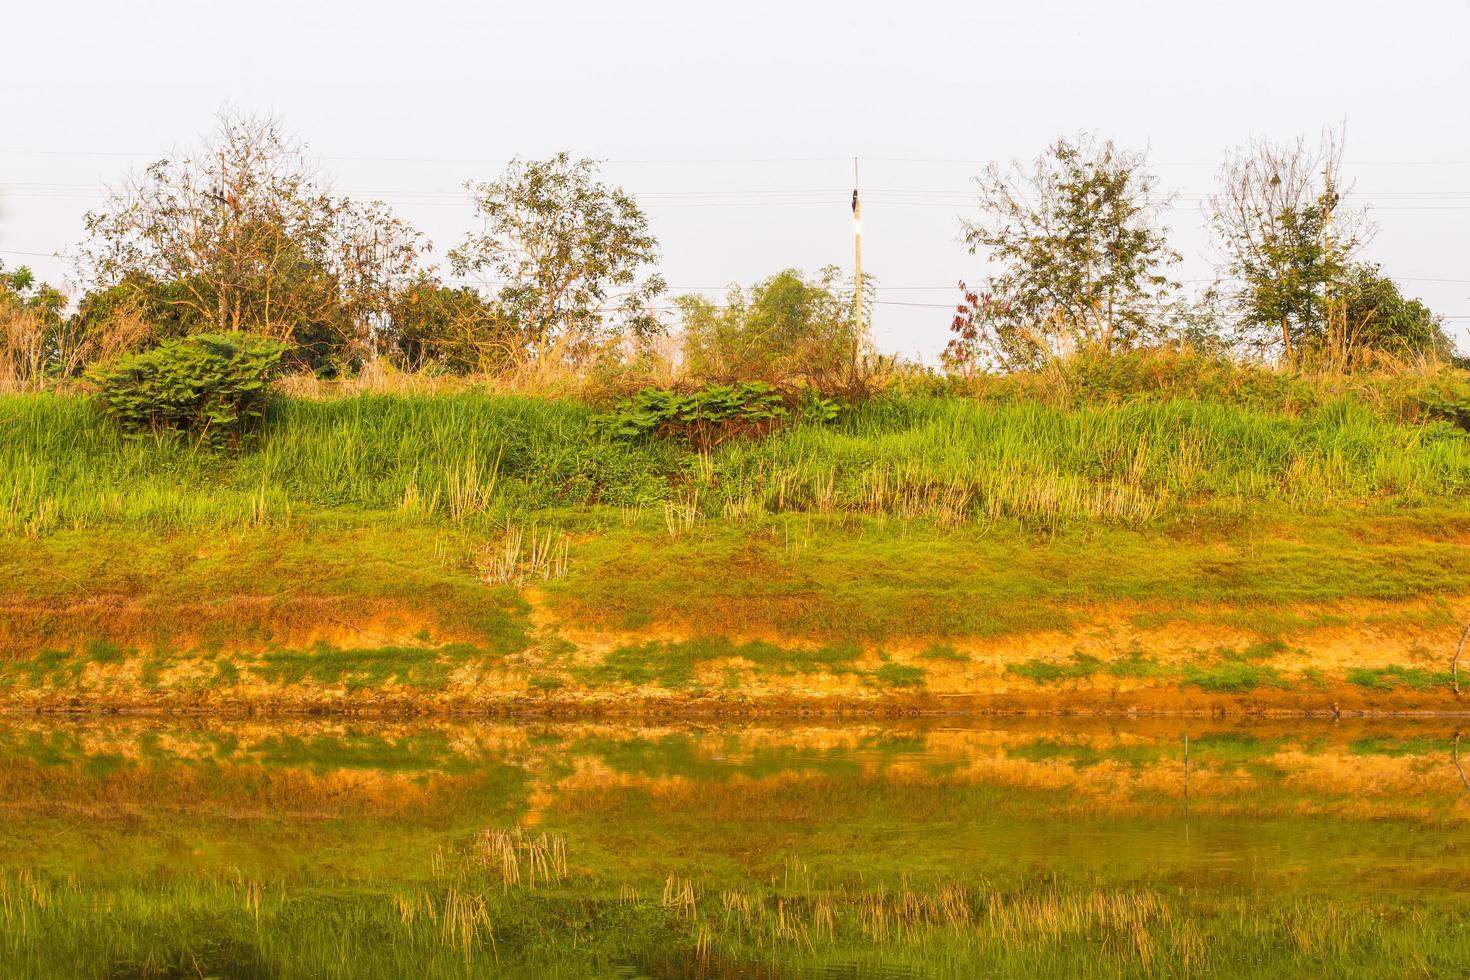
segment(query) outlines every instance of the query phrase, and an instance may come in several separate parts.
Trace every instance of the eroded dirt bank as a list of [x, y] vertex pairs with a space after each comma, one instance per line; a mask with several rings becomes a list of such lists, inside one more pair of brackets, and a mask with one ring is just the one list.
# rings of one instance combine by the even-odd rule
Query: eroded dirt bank
[[589, 629], [563, 618], [533, 591], [526, 596], [519, 627], [497, 640], [425, 609], [328, 597], [227, 600], [171, 612], [172, 630], [161, 636], [150, 608], [115, 597], [95, 596], [74, 604], [11, 605], [0, 611], [0, 713], [329, 714], [394, 717], [441, 715], [716, 716], [957, 714], [1266, 716], [1470, 714], [1470, 696], [1456, 693], [1450, 666], [1460, 632], [1443, 601], [1337, 604], [1261, 612], [1221, 607], [1158, 608], [1132, 603], [1068, 609], [1078, 628], [983, 637], [895, 636], [882, 642], [845, 642], [779, 635], [716, 635], [665, 624], [636, 630]]

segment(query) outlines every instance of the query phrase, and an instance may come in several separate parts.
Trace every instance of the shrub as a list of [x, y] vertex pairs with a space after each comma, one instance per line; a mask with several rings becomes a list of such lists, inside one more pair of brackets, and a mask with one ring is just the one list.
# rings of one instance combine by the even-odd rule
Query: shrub
[[598, 425], [616, 439], [639, 440], [654, 436], [684, 438], [697, 448], [708, 448], [738, 437], [767, 435], [796, 414], [813, 421], [826, 422], [836, 419], [839, 409], [836, 401], [809, 393], [804, 396], [786, 395], [771, 385], [761, 382], [744, 382], [731, 385], [710, 385], [687, 394], [671, 390], [646, 389], [631, 398], [620, 401], [611, 412], [598, 417]]
[[99, 388], [102, 408], [106, 414], [128, 433], [179, 431], [189, 433], [202, 443], [213, 446], [237, 444], [241, 433], [264, 414], [270, 381], [289, 345], [272, 339], [246, 334], [195, 334], [94, 368], [87, 375]]
[[840, 270], [830, 266], [810, 281], [795, 269], [786, 269], [746, 289], [732, 287], [723, 304], [715, 304], [697, 295], [683, 296], [675, 300], [682, 318], [682, 343], [688, 371], [694, 376], [712, 380], [761, 380], [771, 382], [803, 382], [826, 392], [851, 390], [865, 372], [871, 351], [867, 335], [854, 323], [852, 294], [844, 292]]
[[1447, 421], [1466, 431], [1470, 431], [1470, 385], [1445, 381], [1428, 388], [1419, 396], [1419, 405], [1429, 419]]

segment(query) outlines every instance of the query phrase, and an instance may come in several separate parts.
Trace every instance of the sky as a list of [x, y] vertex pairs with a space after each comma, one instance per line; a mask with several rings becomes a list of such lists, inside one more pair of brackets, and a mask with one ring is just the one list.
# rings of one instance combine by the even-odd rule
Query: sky
[[720, 296], [731, 282], [749, 283], [787, 267], [851, 266], [853, 157], [859, 158], [863, 201], [863, 267], [880, 286], [872, 326], [879, 349], [932, 361], [944, 344], [958, 280], [979, 281], [987, 265], [960, 242], [960, 216], [974, 214], [972, 177], [989, 161], [1031, 160], [1057, 137], [1089, 132], [1146, 153], [1162, 189], [1180, 195], [1165, 216], [1188, 286], [1212, 276], [1216, 257], [1200, 211], [1226, 152], [1257, 137], [1284, 141], [1345, 125], [1349, 203], [1367, 206], [1378, 233], [1364, 253], [1447, 320], [1463, 351], [1470, 342], [1470, 0], [1167, 0], [843, 3], [754, 0], [715, 5], [684, 0], [510, 3], [461, 0], [302, 0], [225, 4], [180, 0], [19, 0], [0, 20], [0, 88], [8, 113], [0, 134], [0, 260], [58, 282], [71, 276], [65, 253], [83, 238], [82, 216], [111, 182], [207, 135], [221, 106], [277, 117], [307, 144], [337, 191], [388, 202], [429, 236], [438, 258], [476, 224], [462, 182], [493, 179], [510, 157], [546, 157], [560, 150], [603, 160], [603, 176], [638, 196], [662, 245], [662, 272], [674, 290]]

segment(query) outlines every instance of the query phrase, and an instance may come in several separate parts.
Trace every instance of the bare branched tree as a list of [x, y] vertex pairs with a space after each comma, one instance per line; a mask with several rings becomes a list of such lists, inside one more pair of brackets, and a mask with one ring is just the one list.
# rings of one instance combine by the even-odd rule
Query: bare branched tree
[[1352, 256], [1373, 232], [1363, 211], [1342, 205], [1346, 189], [1341, 177], [1343, 144], [1340, 134], [1328, 129], [1314, 146], [1303, 138], [1282, 146], [1262, 139], [1232, 153], [1220, 172], [1221, 189], [1209, 201], [1207, 211], [1231, 281], [1228, 289], [1242, 334], [1264, 349], [1278, 351], [1291, 364], [1305, 343], [1320, 339], [1329, 331], [1331, 289], [1341, 281]]

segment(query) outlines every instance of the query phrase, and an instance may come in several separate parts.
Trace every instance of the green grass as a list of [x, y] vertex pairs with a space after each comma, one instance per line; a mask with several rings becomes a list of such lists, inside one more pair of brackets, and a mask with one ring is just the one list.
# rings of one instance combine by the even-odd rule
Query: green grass
[[842, 427], [800, 427], [763, 442], [734, 444], [713, 459], [709, 470], [722, 498], [733, 503], [750, 498], [769, 510], [856, 511], [951, 520], [1012, 518], [1052, 527], [1070, 520], [1143, 523], [1205, 499], [1234, 506], [1273, 501], [1299, 510], [1374, 499], [1413, 503], [1453, 495], [1470, 486], [1470, 442], [1453, 429], [1403, 426], [1350, 399], [1334, 402], [1302, 417], [1286, 417], [1210, 402], [1153, 402], [1068, 409], [1027, 402], [988, 404], [952, 399], [916, 399], [905, 402], [878, 402], [856, 411]]
[[1181, 685], [1196, 687], [1204, 691], [1214, 693], [1248, 693], [1264, 686], [1286, 689], [1291, 686], [1289, 681], [1274, 668], [1237, 661], [1229, 661], [1207, 666], [1185, 665]]
[[704, 458], [673, 442], [618, 443], [593, 432], [594, 408], [577, 402], [465, 393], [426, 396], [362, 395], [331, 401], [276, 399], [262, 433], [236, 455], [212, 453], [174, 438], [122, 438], [81, 398], [49, 394], [0, 396], [0, 531], [25, 534], [110, 524], [173, 528], [287, 525], [303, 510], [345, 508], [389, 514], [398, 521], [487, 528], [511, 514], [600, 504], [634, 507], [696, 497], [704, 514], [766, 512], [851, 512], [955, 521], [1013, 519], [1049, 529], [1071, 522], [1143, 524], [1209, 500], [1226, 509], [1266, 503], [1301, 511], [1373, 501], [1415, 504], [1447, 499], [1470, 489], [1470, 438], [1445, 426], [1410, 425], [1346, 396], [1291, 415], [1216, 401], [1145, 401], [1064, 408], [1029, 400], [983, 401], [953, 397], [902, 396], [879, 399], [848, 412], [837, 426], [797, 425], [762, 440], [731, 443]]
[[[785, 677], [821, 673], [838, 675], [862, 673], [854, 663], [862, 652], [856, 646], [843, 645], [812, 648], [788, 648], [761, 641], [736, 644], [724, 637], [712, 637], [678, 642], [653, 642], [621, 647], [606, 654], [599, 664], [580, 672], [584, 680], [594, 684], [617, 683], [637, 685], [655, 684], [668, 689], [685, 689], [694, 685], [696, 668], [707, 662], [737, 659], [753, 664], [764, 676]], [[903, 670], [885, 675], [881, 669], [874, 674], [880, 682], [899, 683], [898, 677], [907, 676]]]
[[[550, 512], [563, 524], [576, 520], [565, 577], [536, 585], [543, 614], [573, 629], [671, 630], [686, 642], [628, 642], [591, 666], [554, 627], [535, 628], [529, 596], [481, 581], [473, 556], [493, 535], [429, 524], [402, 526], [389, 516], [337, 510], [299, 515], [291, 527], [161, 531], [112, 526], [9, 539], [0, 571], [0, 595], [9, 608], [0, 635], [11, 655], [0, 662], [0, 684], [57, 690], [73, 686], [90, 666], [114, 672], [151, 663], [150, 677], [167, 685], [168, 666], [190, 657], [224, 685], [250, 680], [429, 690], [459, 664], [503, 665], [523, 677], [555, 678], [565, 686], [627, 684], [690, 690], [696, 683], [736, 691], [740, 679], [777, 681], [802, 675], [869, 677], [858, 656], [899, 646], [917, 651], [910, 664], [964, 663], [958, 641], [1074, 630], [1098, 608], [1121, 609], [1137, 628], [1226, 627], [1245, 636], [1237, 650], [1203, 651], [1187, 677], [1143, 650], [1111, 658], [1019, 658], [1006, 672], [1041, 685], [1097, 678], [1150, 679], [1233, 694], [1298, 679], [1271, 674], [1270, 664], [1297, 644], [1281, 638], [1346, 619], [1336, 603], [1412, 603], [1381, 628], [1446, 631], [1460, 596], [1470, 593], [1470, 518], [1443, 507], [1402, 513], [1259, 514], [1220, 531], [1184, 533], [1171, 522], [1152, 528], [1076, 527], [1045, 534], [1015, 523], [945, 527], [922, 520], [781, 515], [735, 522], [710, 519], [671, 539], [661, 513], [628, 514], [612, 507]], [[1354, 682], [1366, 690], [1414, 690], [1437, 683], [1422, 675], [1368, 672]], [[724, 667], [702, 677], [700, 666], [739, 659], [735, 680]], [[794, 560], [785, 542], [799, 534], [804, 545]], [[871, 677], [880, 689], [906, 687]], [[1334, 679], [1300, 676], [1317, 687]]]
[[1099, 658], [1075, 652], [1070, 661], [1064, 662], [1047, 661], [1034, 658], [1021, 663], [1007, 664], [1005, 672], [1027, 678], [1039, 684], [1050, 683], [1062, 680], [1073, 680], [1091, 677], [1104, 667]]
[[[1229, 626], [1253, 637], [1239, 654], [1167, 671], [1143, 651], [1111, 661], [1031, 659], [1008, 670], [1038, 684], [1157, 678], [1213, 693], [1239, 693], [1296, 682], [1270, 666], [1299, 633], [1358, 622], [1348, 603], [1413, 604], [1403, 611], [1375, 609], [1384, 630], [1445, 628], [1470, 588], [1470, 437], [1405, 411], [1406, 393], [1365, 395], [1266, 376], [1222, 374], [1194, 390], [1156, 365], [1078, 366], [1092, 394], [1027, 392], [1020, 381], [981, 385], [980, 398], [896, 393], [853, 407], [835, 425], [798, 425], [699, 455], [678, 442], [613, 443], [595, 433], [596, 405], [490, 394], [360, 395], [328, 401], [275, 399], [263, 431], [236, 454], [203, 451], [176, 439], [123, 439], [82, 398], [48, 394], [0, 396], [0, 601], [6, 602], [0, 684], [56, 691], [127, 672], [144, 688], [248, 682], [437, 690], [459, 665], [504, 665], [544, 695], [580, 683], [737, 690], [742, 682], [827, 674], [888, 691], [923, 689], [966, 641], [1078, 629], [1098, 606], [1123, 609], [1137, 626]], [[568, 534], [567, 574], [524, 593], [482, 579], [483, 553], [514, 523]], [[669, 631], [687, 642], [626, 643], [589, 666], [537, 614], [578, 629]], [[1352, 682], [1369, 691], [1424, 690], [1440, 683], [1432, 672], [1362, 670]], [[902, 642], [924, 664], [856, 662]]]
[[[1338, 512], [1309, 516], [1261, 510], [1222, 533], [1181, 533], [1173, 521], [1151, 528], [1072, 527], [1047, 535], [1010, 522], [947, 528], [924, 522], [889, 522], [840, 516], [704, 522], [674, 540], [651, 518], [641, 525], [610, 521], [575, 546], [569, 576], [543, 587], [550, 604], [571, 621], [623, 629], [669, 626], [699, 632], [780, 633], [809, 640], [881, 643], [896, 637], [927, 637], [932, 642], [1073, 629], [1091, 605], [1113, 603], [1154, 607], [1159, 613], [1135, 617], [1142, 624], [1196, 621], [1266, 634], [1269, 639], [1342, 620], [1331, 608], [1305, 619], [1300, 607], [1354, 600], [1397, 602], [1470, 593], [1470, 550], [1462, 545], [1470, 525], [1461, 509], [1443, 507], [1437, 529], [1422, 527], [1423, 512]], [[1385, 541], [1365, 546], [1357, 531], [1365, 524], [1382, 530]], [[800, 534], [805, 545], [794, 562], [786, 545], [788, 534]], [[1430, 608], [1424, 622], [1438, 622], [1445, 613]]]
[[936, 643], [929, 646], [919, 653], [920, 659], [961, 663], [968, 662], [969, 658], [956, 650], [948, 644]]
[[1276, 668], [1251, 661], [1270, 657], [1284, 648], [1278, 641], [1267, 641], [1248, 648], [1243, 652], [1217, 651], [1214, 662], [1169, 668], [1137, 651], [1110, 661], [1076, 652], [1068, 661], [1052, 661], [1035, 658], [1005, 665], [1005, 674], [1027, 678], [1039, 685], [1088, 679], [1103, 674], [1118, 678], [1147, 679], [1176, 676], [1181, 686], [1192, 686], [1211, 693], [1230, 694], [1248, 693], [1264, 686], [1289, 689], [1293, 682]]
[[339, 649], [320, 644], [307, 651], [272, 651], [263, 655], [258, 664], [250, 666], [252, 673], [273, 683], [285, 685], [299, 684], [307, 680], [320, 684], [342, 684], [349, 690], [381, 686], [390, 682], [413, 688], [436, 689], [446, 684], [452, 666], [466, 659], [481, 656], [481, 651], [465, 645], [428, 649], [390, 647], [367, 649]]
[[916, 688], [924, 686], [926, 673], [922, 667], [915, 665], [906, 665], [890, 661], [882, 664], [872, 675], [872, 682], [882, 687], [899, 688]]
[[668, 476], [679, 468], [674, 448], [662, 444], [637, 449], [593, 437], [590, 407], [566, 401], [497, 397], [468, 393], [428, 397], [364, 396], [328, 402], [276, 399], [262, 434], [237, 455], [211, 452], [173, 438], [124, 438], [83, 399], [52, 394], [0, 397], [0, 475], [0, 531], [28, 533], [113, 523], [164, 528], [287, 525], [301, 508], [350, 508], [391, 514], [398, 522], [490, 526], [508, 512], [560, 505], [651, 503], [669, 496]]
[[1449, 671], [1437, 671], [1393, 665], [1381, 668], [1351, 668], [1347, 673], [1348, 682], [1375, 691], [1389, 691], [1402, 688], [1418, 691], [1426, 691], [1438, 688], [1449, 688], [1453, 680]]

